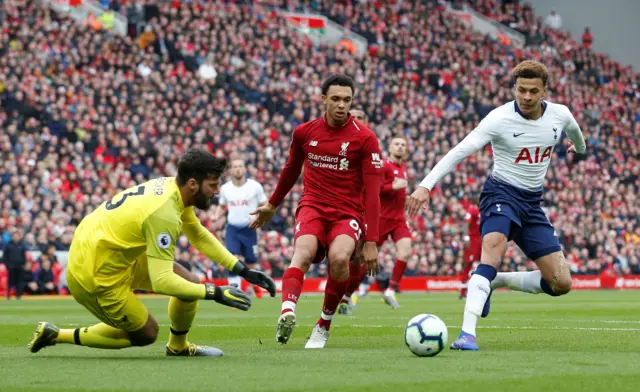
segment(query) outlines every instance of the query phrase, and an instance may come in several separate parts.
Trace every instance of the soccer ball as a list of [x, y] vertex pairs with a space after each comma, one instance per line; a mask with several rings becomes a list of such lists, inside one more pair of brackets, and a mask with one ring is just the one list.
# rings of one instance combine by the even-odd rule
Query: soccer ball
[[436, 316], [431, 314], [420, 314], [411, 319], [408, 323], [405, 329], [404, 336], [405, 343], [411, 352], [417, 356], [424, 357], [431, 357], [436, 355], [442, 351], [447, 343], [448, 335], [448, 331], [444, 322]]

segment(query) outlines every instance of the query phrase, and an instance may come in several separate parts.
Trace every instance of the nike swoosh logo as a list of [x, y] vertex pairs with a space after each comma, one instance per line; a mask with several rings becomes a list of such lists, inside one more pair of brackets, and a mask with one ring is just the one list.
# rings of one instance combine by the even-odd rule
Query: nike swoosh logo
[[513, 137], [516, 138], [524, 134], [525, 133], [521, 133], [517, 134], [515, 133], [514, 132]]
[[224, 291], [224, 295], [227, 297], [232, 299], [236, 301], [244, 303], [245, 301], [242, 299], [235, 296], [230, 293], [230, 289], [228, 289]]

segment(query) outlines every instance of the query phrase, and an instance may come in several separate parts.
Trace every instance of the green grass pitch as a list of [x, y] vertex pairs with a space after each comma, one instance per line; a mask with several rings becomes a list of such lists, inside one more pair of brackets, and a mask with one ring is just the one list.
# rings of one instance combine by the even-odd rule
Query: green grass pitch
[[410, 318], [421, 313], [432, 313], [443, 319], [449, 328], [449, 344], [459, 333], [464, 303], [453, 293], [398, 295], [402, 308], [392, 311], [373, 294], [360, 300], [358, 310], [351, 316], [335, 316], [328, 347], [322, 350], [304, 350], [304, 344], [320, 312], [322, 297], [304, 295], [298, 306], [298, 324], [288, 345], [275, 343], [275, 325], [280, 306], [280, 298], [256, 300], [248, 313], [202, 301], [190, 337], [191, 342], [216, 346], [226, 352], [223, 358], [168, 358], [163, 355], [168, 333], [167, 298], [146, 298], [145, 304], [162, 325], [158, 342], [149, 347], [110, 351], [63, 345], [47, 348], [37, 354], [29, 353], [26, 346], [38, 320], [50, 321], [61, 327], [91, 325], [97, 320], [71, 299], [0, 301], [0, 391], [221, 391], [378, 391], [393, 392], [416, 391], [521, 391], [640, 391], [640, 303], [637, 291], [581, 291], [558, 298], [506, 292], [494, 293], [490, 318], [480, 321], [478, 332], [480, 352], [454, 352], [447, 349], [434, 358], [417, 358], [403, 344], [403, 328]]

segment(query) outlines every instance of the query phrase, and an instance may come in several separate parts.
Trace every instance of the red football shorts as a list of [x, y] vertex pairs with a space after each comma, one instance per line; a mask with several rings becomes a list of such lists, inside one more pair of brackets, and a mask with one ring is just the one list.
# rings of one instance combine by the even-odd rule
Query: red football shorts
[[407, 225], [406, 220], [390, 220], [381, 218], [379, 223], [380, 233], [379, 240], [376, 246], [381, 247], [390, 235], [394, 243], [404, 238], [412, 238], [411, 232]]
[[296, 216], [294, 234], [294, 243], [300, 236], [307, 235], [312, 235], [316, 237], [318, 241], [318, 248], [313, 263], [317, 264], [323, 261], [325, 257], [330, 244], [340, 235], [348, 235], [357, 244], [362, 234], [360, 219], [362, 219], [355, 216], [334, 210], [328, 211], [323, 208], [323, 211], [310, 206], [300, 206], [296, 212]]
[[463, 262], [470, 263], [479, 262], [481, 257], [482, 245], [482, 238], [472, 239], [470, 242], [469, 247], [465, 249], [463, 258]]

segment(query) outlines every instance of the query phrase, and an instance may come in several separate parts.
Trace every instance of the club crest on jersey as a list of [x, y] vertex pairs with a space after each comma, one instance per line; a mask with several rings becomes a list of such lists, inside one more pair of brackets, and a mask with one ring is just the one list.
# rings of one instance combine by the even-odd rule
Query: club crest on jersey
[[341, 145], [341, 150], [339, 153], [340, 156], [347, 156], [347, 149], [350, 143], [351, 142], [343, 142]]
[[157, 244], [160, 249], [169, 249], [171, 245], [172, 241], [172, 239], [169, 233], [163, 232], [158, 235], [156, 240]]
[[554, 135], [554, 139], [557, 139], [558, 137], [557, 132], [557, 128], [554, 127], [553, 129]]

